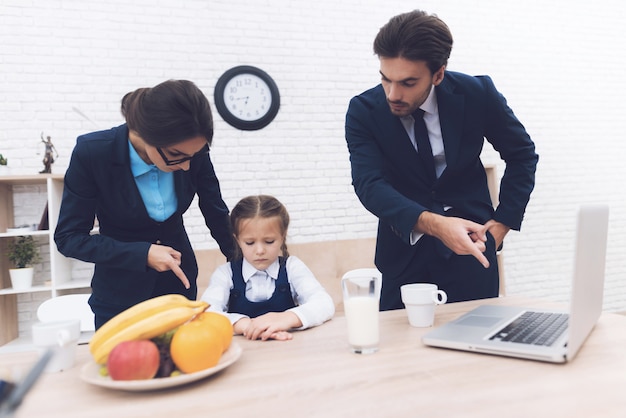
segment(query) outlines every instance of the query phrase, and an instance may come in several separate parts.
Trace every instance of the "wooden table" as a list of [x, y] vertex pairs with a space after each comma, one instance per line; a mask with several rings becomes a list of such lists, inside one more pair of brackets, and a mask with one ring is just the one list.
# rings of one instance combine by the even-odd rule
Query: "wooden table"
[[[594, 331], [572, 363], [560, 365], [425, 347], [419, 339], [430, 329], [410, 328], [404, 310], [381, 313], [381, 351], [372, 355], [356, 355], [348, 351], [345, 318], [340, 316], [319, 327], [294, 334], [293, 341], [249, 341], [237, 336], [234, 340], [244, 349], [241, 358], [223, 372], [186, 386], [154, 392], [120, 392], [89, 385], [79, 378], [80, 367], [91, 359], [86, 346], [80, 346], [77, 365], [68, 371], [43, 375], [24, 402], [16, 417], [81, 417], [244, 417], [406, 417], [410, 416], [483, 417], [521, 417], [540, 416], [599, 417], [626, 416], [626, 317], [607, 313], [602, 315]], [[435, 326], [453, 318], [486, 301], [474, 301], [438, 306]], [[38, 356], [34, 353], [0, 354], [0, 367], [29, 367]], [[519, 298], [506, 297], [487, 301], [494, 304], [520, 304], [528, 306], [549, 306], [553, 304]]]

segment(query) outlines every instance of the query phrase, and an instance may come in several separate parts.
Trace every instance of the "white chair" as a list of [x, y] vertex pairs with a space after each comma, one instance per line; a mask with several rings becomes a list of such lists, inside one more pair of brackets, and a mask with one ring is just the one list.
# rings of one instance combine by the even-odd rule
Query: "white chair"
[[69, 294], [55, 297], [44, 301], [37, 309], [37, 319], [42, 322], [59, 321], [71, 319], [80, 319], [81, 323], [81, 334], [86, 333], [91, 333], [95, 330], [94, 319], [94, 315], [88, 303], [90, 294]]
[[[488, 186], [489, 191], [494, 208], [497, 208], [499, 200], [499, 191], [497, 181], [497, 167], [494, 165], [485, 165], [485, 170], [487, 178]], [[504, 257], [501, 250], [496, 253], [496, 258], [499, 271], [499, 292], [500, 296], [506, 296], [506, 284], [504, 270]]]

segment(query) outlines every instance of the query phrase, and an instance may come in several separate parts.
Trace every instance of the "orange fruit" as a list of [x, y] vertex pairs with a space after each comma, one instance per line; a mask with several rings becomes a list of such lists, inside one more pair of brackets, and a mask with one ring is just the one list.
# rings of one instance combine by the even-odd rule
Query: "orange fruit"
[[180, 326], [175, 333], [171, 340], [170, 349], [171, 358], [178, 369], [184, 373], [194, 373], [214, 366], [218, 363], [223, 351], [223, 340], [222, 336], [217, 328], [210, 325], [204, 321], [192, 320]]
[[206, 311], [200, 314], [194, 318], [194, 321], [202, 321], [211, 326], [217, 329], [222, 338], [223, 344], [223, 353], [229, 348], [233, 338], [233, 327], [228, 317], [222, 314], [216, 312]]

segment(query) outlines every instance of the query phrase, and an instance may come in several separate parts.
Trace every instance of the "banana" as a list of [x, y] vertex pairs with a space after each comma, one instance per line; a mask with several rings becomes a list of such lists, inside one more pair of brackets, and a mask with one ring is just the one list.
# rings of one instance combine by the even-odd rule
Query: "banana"
[[99, 364], [106, 364], [110, 352], [116, 345], [124, 341], [146, 339], [150, 339], [167, 332], [181, 325], [189, 320], [199, 313], [204, 311], [207, 307], [199, 307], [179, 306], [162, 311], [122, 329], [108, 340], [103, 343], [93, 354], [94, 360]]
[[185, 297], [177, 294], [171, 294], [158, 297], [147, 300], [131, 307], [114, 317], [97, 330], [89, 343], [90, 352], [93, 354], [103, 343], [120, 330], [144, 318], [152, 315], [170, 306], [178, 306], [184, 302]]
[[166, 332], [182, 324], [197, 314], [207, 309], [209, 305], [203, 301], [191, 301], [181, 295], [174, 294], [157, 297], [140, 303], [119, 314], [106, 323], [96, 331], [89, 344], [90, 352], [98, 364], [105, 364], [111, 350], [122, 341], [153, 338]]
[[89, 343], [89, 347], [92, 354], [101, 345], [120, 330], [129, 326], [136, 322], [169, 308], [180, 306], [202, 306], [198, 304], [203, 302], [190, 301], [185, 297], [179, 294], [169, 294], [150, 299], [133, 306], [122, 312], [107, 322], [96, 331]]

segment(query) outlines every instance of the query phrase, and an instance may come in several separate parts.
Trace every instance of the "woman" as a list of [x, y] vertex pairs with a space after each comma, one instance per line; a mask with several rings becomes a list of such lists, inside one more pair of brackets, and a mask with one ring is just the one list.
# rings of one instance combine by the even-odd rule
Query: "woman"
[[[78, 138], [65, 176], [63, 197], [54, 238], [58, 248], [63, 255], [95, 264], [89, 303], [95, 315], [96, 329], [121, 311], [144, 300], [165, 294], [178, 293], [195, 300], [197, 293], [196, 279], [198, 271], [196, 259], [183, 224], [183, 215], [196, 195], [207, 226], [225, 256], [230, 260], [234, 248], [227, 207], [222, 198], [218, 182], [209, 155], [213, 134], [211, 109], [205, 96], [192, 82], [183, 80], [168, 80], [152, 88], [141, 88], [124, 96], [121, 108], [126, 124], [107, 130], [83, 135]], [[96, 217], [99, 224], [99, 234], [90, 234]]]

